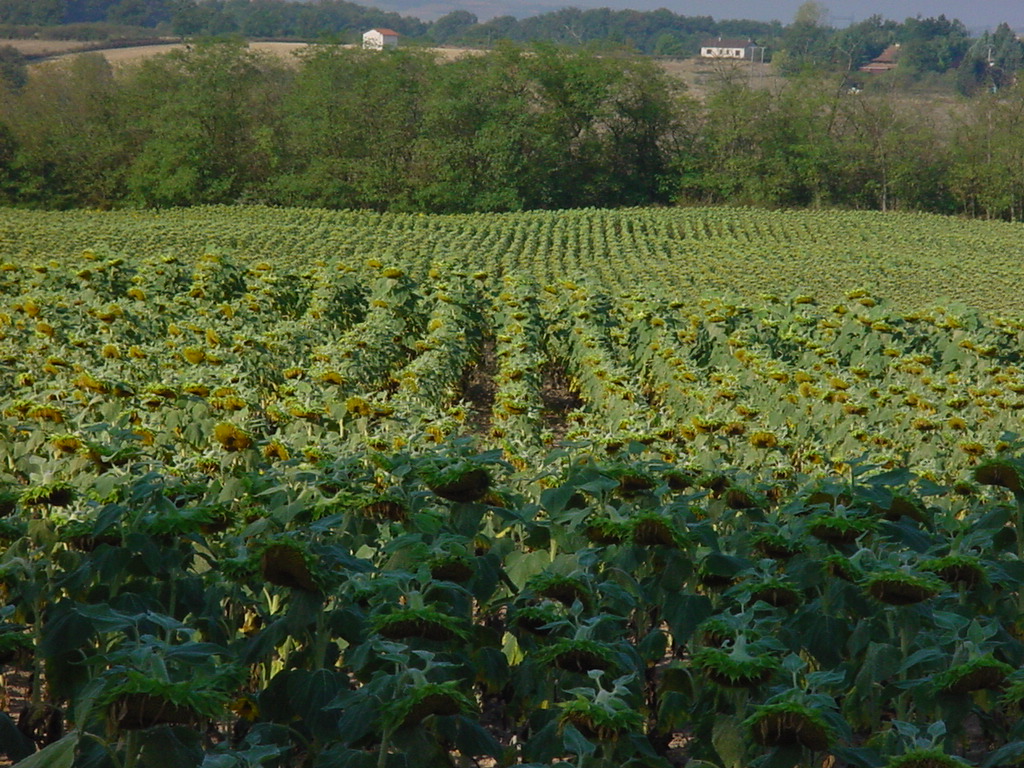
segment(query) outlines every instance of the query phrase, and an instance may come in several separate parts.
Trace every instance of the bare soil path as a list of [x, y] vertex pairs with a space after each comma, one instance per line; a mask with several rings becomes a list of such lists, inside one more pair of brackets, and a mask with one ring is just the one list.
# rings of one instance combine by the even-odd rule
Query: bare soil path
[[556, 440], [560, 440], [567, 432], [569, 424], [568, 415], [572, 412], [581, 408], [584, 404], [577, 394], [572, 390], [568, 376], [563, 368], [550, 361], [543, 371], [543, 383], [540, 394], [544, 404], [543, 416], [546, 428], [554, 434]]
[[490, 430], [496, 390], [495, 377], [497, 370], [497, 364], [494, 339], [485, 339], [481, 346], [479, 359], [464, 371], [462, 385], [463, 398], [468, 404], [470, 408], [467, 427], [471, 433], [478, 435], [486, 435]]

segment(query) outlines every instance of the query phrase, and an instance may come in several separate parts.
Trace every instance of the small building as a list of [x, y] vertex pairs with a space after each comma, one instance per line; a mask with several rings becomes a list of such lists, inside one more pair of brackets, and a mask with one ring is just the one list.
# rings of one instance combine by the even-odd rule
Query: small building
[[382, 50], [386, 48], [395, 48], [398, 44], [398, 33], [392, 30], [384, 28], [374, 28], [364, 33], [362, 37], [362, 46], [364, 49], [377, 50]]
[[720, 38], [707, 40], [701, 43], [700, 58], [721, 58], [747, 60], [753, 60], [755, 45], [752, 40], [740, 38]]
[[859, 67], [859, 71], [869, 73], [880, 73], [890, 71], [896, 67], [900, 48], [899, 43], [888, 47], [877, 57], [867, 64]]

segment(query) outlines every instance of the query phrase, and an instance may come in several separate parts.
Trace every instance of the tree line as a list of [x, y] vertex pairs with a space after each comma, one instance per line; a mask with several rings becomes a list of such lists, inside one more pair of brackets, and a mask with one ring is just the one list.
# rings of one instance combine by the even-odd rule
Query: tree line
[[74, 38], [94, 39], [134, 34], [145, 37], [148, 30], [181, 36], [241, 35], [251, 37], [293, 37], [305, 39], [317, 39], [324, 36], [353, 36], [375, 26], [389, 27], [411, 38], [424, 36], [431, 25], [415, 18], [341, 0], [321, 0], [315, 3], [291, 2], [284, 0], [0, 0], [0, 25], [6, 28], [8, 36], [30, 36], [37, 33]]
[[893, 45], [900, 47], [899, 72], [906, 78], [927, 78], [954, 72], [956, 89], [967, 95], [1011, 84], [1024, 64], [1024, 45], [1007, 23], [974, 39], [958, 19], [914, 17], [901, 23], [876, 15], [840, 29], [830, 26], [826, 7], [816, 0], [805, 1], [790, 24], [680, 15], [663, 8], [652, 11], [566, 8], [523, 18], [504, 16], [482, 22], [471, 12], [458, 9], [430, 22], [341, 0], [319, 0], [315, 3], [280, 0], [0, 0], [0, 37], [58, 37], [72, 39], [149, 39], [156, 35], [173, 35], [185, 38], [228, 36], [255, 38], [358, 42], [363, 31], [372, 27], [389, 27], [400, 33], [406, 45], [451, 44], [488, 49], [498, 41], [525, 43], [546, 42], [562, 46], [633, 50], [640, 53], [677, 57], [694, 57], [705, 40], [719, 38], [747, 38], [758, 45], [762, 55], [786, 76], [809, 71], [844, 71], [852, 73]]
[[959, 19], [910, 17], [901, 23], [875, 15], [840, 30], [829, 25], [826, 7], [815, 0], [805, 1], [790, 24], [743, 19], [735, 20], [677, 14], [664, 8], [651, 11], [567, 8], [520, 18], [505, 15], [482, 22], [467, 10], [454, 10], [431, 23], [343, 0], [322, 0], [312, 3], [277, 0], [0, 0], [0, 24], [10, 32], [82, 35], [124, 34], [132, 27], [185, 37], [235, 35], [248, 37], [316, 39], [331, 37], [353, 43], [365, 29], [379, 25], [392, 28], [411, 41], [485, 46], [499, 40], [580, 45], [600, 43], [628, 47], [642, 53], [681, 56], [695, 56], [703, 40], [718, 37], [750, 38], [773, 53], [782, 53], [786, 68], [860, 66], [892, 44], [900, 44], [906, 69], [946, 72], [962, 62], [974, 44], [982, 45], [971, 56], [984, 51], [985, 59], [1013, 57], [1008, 40], [971, 39]]
[[97, 53], [34, 66], [26, 77], [7, 76], [0, 90], [0, 202], [10, 205], [59, 208], [253, 203], [418, 212], [459, 212], [665, 204], [721, 204], [916, 210], [1018, 219], [1024, 215], [1024, 90], [1012, 85], [929, 113], [929, 104], [884, 85], [850, 90], [840, 76], [796, 75], [777, 89], [753, 88], [746, 67], [724, 68], [703, 99], [694, 99], [656, 63], [642, 57], [601, 55], [547, 45], [521, 47], [510, 44], [448, 63], [418, 50], [374, 52], [332, 45], [309, 46], [294, 63], [260, 54], [239, 43], [210, 41], [116, 69]]
[[417, 211], [503, 210], [670, 202], [667, 180], [678, 135], [675, 84], [648, 61], [597, 57], [541, 46], [529, 50], [507, 46], [488, 54], [445, 63], [427, 53], [410, 50], [375, 52], [330, 45], [312, 46], [294, 64], [254, 52], [241, 43], [211, 41], [115, 70], [97, 53], [36, 66], [21, 88], [8, 87], [0, 100], [0, 187], [6, 203], [54, 207], [135, 205], [162, 206], [239, 202]]
[[602, 41], [631, 46], [645, 52], [675, 53], [680, 44], [696, 52], [701, 38], [709, 36], [737, 36], [778, 37], [783, 27], [777, 22], [715, 20], [709, 16], [684, 16], [662, 9], [651, 12], [565, 9], [519, 20], [509, 15], [480, 24], [475, 14], [458, 9], [431, 23], [342, 0], [320, 0], [316, 3], [288, 2], [284, 0], [0, 0], [0, 25], [51, 28], [59, 26], [92, 25], [94, 33], [104, 25], [156, 29], [181, 36], [211, 36], [237, 34], [249, 37], [295, 37], [312, 40], [327, 35], [352, 39], [367, 28], [380, 25], [392, 28], [407, 37], [435, 43], [465, 42], [476, 43], [499, 40], [587, 43]]

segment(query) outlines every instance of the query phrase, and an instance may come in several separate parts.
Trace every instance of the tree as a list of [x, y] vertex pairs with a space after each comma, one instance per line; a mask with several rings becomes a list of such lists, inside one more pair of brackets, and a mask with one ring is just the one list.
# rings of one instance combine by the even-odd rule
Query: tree
[[900, 67], [916, 72], [930, 72], [943, 73], [959, 65], [968, 49], [968, 36], [966, 28], [959, 20], [949, 20], [943, 14], [936, 18], [908, 18], [905, 22], [899, 37], [901, 42]]
[[891, 89], [845, 94], [840, 103], [836, 124], [837, 148], [842, 154], [840, 159], [842, 191], [840, 199], [849, 204], [886, 211], [900, 209], [948, 212], [951, 203], [948, 182], [949, 160], [944, 146], [933, 127], [919, 118], [914, 109]]
[[523, 51], [509, 44], [500, 44], [496, 50], [482, 56], [456, 60], [435, 71], [433, 84], [424, 102], [423, 120], [417, 141], [412, 182], [417, 205], [426, 210], [438, 212], [515, 210], [525, 207], [531, 184], [529, 180], [536, 158], [535, 143], [543, 140], [536, 130], [530, 103], [530, 88]]
[[877, 14], [837, 32], [833, 39], [832, 45], [834, 52], [833, 56], [837, 63], [846, 71], [852, 71], [874, 59], [895, 41], [898, 24]]
[[662, 32], [657, 38], [654, 47], [654, 54], [662, 56], [682, 56], [685, 52], [685, 46], [676, 33], [670, 32]]
[[415, 50], [371, 51], [319, 45], [305, 56], [286, 104], [287, 163], [278, 186], [281, 202], [326, 205], [336, 207], [367, 207], [381, 210], [409, 208], [408, 178], [422, 114], [427, 80], [436, 65], [431, 55]]
[[516, 40], [521, 39], [519, 27], [519, 20], [509, 14], [493, 18], [477, 26], [473, 31], [472, 38], [490, 44], [497, 41], [506, 40]]
[[740, 81], [727, 82], [713, 92], [707, 102], [705, 120], [699, 131], [698, 170], [688, 186], [688, 193], [705, 202], [727, 202], [779, 206], [812, 206], [831, 203], [834, 192], [836, 150], [833, 133], [837, 109], [835, 83], [808, 74], [791, 81], [778, 93], [752, 88]]
[[10, 45], [2, 45], [0, 49], [0, 88], [6, 88], [12, 90], [20, 90], [28, 83], [28, 68], [25, 58], [18, 49]]
[[249, 50], [244, 43], [210, 42], [145, 61], [133, 74], [128, 90], [134, 110], [127, 118], [138, 135], [140, 149], [129, 170], [128, 181], [131, 197], [141, 204], [160, 206], [234, 202], [252, 195], [259, 195], [279, 155], [278, 127], [282, 119], [277, 106], [289, 75], [284, 64]]
[[250, 38], [257, 37], [268, 38], [292, 33], [292, 26], [287, 5], [277, 0], [252, 0], [242, 13], [237, 14], [239, 29], [243, 35]]
[[609, 189], [603, 193], [606, 200], [617, 205], [642, 205], [671, 202], [676, 199], [679, 188], [675, 164], [683, 146], [691, 141], [687, 117], [696, 110], [696, 103], [686, 98], [679, 83], [650, 61], [633, 60], [626, 63], [610, 89], [611, 110], [607, 118], [607, 149], [602, 152], [611, 166]]
[[985, 33], [969, 49], [958, 69], [957, 86], [959, 91], [965, 95], [971, 95], [982, 90], [998, 91], [1011, 86], [1016, 82], [1017, 74], [1024, 65], [1024, 45], [1007, 23], [1002, 23], [993, 34]]
[[212, 0], [200, 3], [195, 0], [176, 0], [171, 25], [175, 34], [182, 37], [227, 35], [237, 33], [238, 27], [236, 21], [227, 10], [222, 0]]
[[827, 8], [823, 3], [816, 0], [806, 0], [800, 6], [795, 14], [794, 23], [815, 26], [823, 26], [828, 18], [828, 12]]
[[105, 20], [112, 23], [148, 27], [153, 27], [170, 20], [172, 13], [167, 0], [120, 0], [120, 2], [111, 4], [106, 11]]
[[124, 171], [132, 148], [127, 126], [121, 115], [121, 93], [111, 65], [100, 54], [81, 54], [64, 61], [44, 64], [35, 70], [26, 85], [3, 103], [4, 117], [18, 150], [14, 163], [22, 183], [20, 200], [52, 207], [66, 207], [79, 205], [106, 206], [123, 195]]
[[455, 10], [437, 19], [430, 27], [430, 36], [436, 43], [442, 43], [457, 39], [465, 32], [477, 24], [478, 20], [476, 15], [464, 10]]
[[823, 24], [827, 16], [827, 11], [822, 4], [813, 0], [808, 0], [799, 7], [793, 23], [785, 30], [782, 40], [784, 55], [776, 60], [783, 72], [789, 74], [811, 69], [817, 69], [827, 64], [830, 59], [830, 48], [829, 43], [831, 30]]
[[14, 25], [38, 25], [47, 26], [61, 24], [64, 20], [68, 5], [67, 0], [0, 0], [0, 23]]
[[677, 150], [680, 99], [676, 84], [651, 62], [600, 57], [576, 50], [540, 45], [524, 49], [506, 43], [488, 55], [460, 60], [436, 69], [427, 98], [413, 162], [412, 186], [417, 204], [432, 211], [497, 210], [638, 204], [671, 201], [675, 188], [671, 181]]
[[0, 203], [7, 205], [18, 202], [20, 193], [18, 174], [16, 163], [18, 152], [17, 142], [10, 128], [4, 123], [0, 121]]
[[992, 218], [1004, 218], [1016, 221], [1024, 219], [1024, 92], [1018, 85], [994, 94], [984, 94], [971, 102], [971, 109], [957, 131], [952, 145], [953, 161], [950, 173], [951, 183], [958, 203], [964, 213]]

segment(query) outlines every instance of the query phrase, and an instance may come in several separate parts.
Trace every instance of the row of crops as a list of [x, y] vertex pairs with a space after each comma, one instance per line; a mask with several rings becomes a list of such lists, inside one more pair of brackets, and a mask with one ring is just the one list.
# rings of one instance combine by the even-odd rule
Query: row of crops
[[[649, 211], [436, 218], [212, 208], [184, 213], [0, 213], [0, 589], [0, 654], [7, 706], [0, 718], [0, 749], [27, 768], [548, 765], [717, 766], [1014, 766], [1024, 759], [1024, 592], [1024, 464], [1018, 423], [1024, 403], [1024, 365], [1014, 299], [990, 290], [984, 275], [1007, 268], [1008, 242], [1016, 228], [930, 218], [719, 211]], [[978, 305], [1000, 316], [907, 299], [931, 292], [949, 258], [936, 250], [962, 240], [977, 251], [958, 259]], [[888, 273], [870, 277], [865, 249], [885, 248], [902, 277], [897, 301], [878, 298]], [[734, 287], [751, 292], [776, 279], [773, 296], [700, 298], [703, 286], [744, 274]], [[770, 275], [751, 275], [771, 249], [780, 254]], [[726, 245], [750, 260], [745, 269], [722, 253]], [[803, 280], [786, 272], [817, 265]]]
[[762, 296], [802, 291], [825, 303], [841, 301], [852, 288], [865, 288], [906, 310], [955, 303], [986, 311], [1020, 315], [1024, 308], [1018, 296], [1004, 289], [1018, 272], [1019, 227], [1015, 224], [965, 220], [927, 215], [860, 212], [772, 211], [723, 208], [547, 211], [506, 214], [431, 216], [268, 208], [255, 206], [146, 211], [70, 212], [0, 211], [0, 241], [5, 260], [29, 264], [78, 257], [87, 247], [102, 255], [130, 257], [171, 254], [191, 260], [209, 251], [286, 267], [322, 260], [349, 264], [367, 279], [364, 263], [369, 259], [404, 268], [415, 281], [424, 281], [434, 260], [451, 258], [464, 269], [483, 271], [493, 280], [508, 272], [542, 285], [586, 278], [608, 291], [695, 301], [711, 291], [732, 293], [747, 303], [759, 303]]

